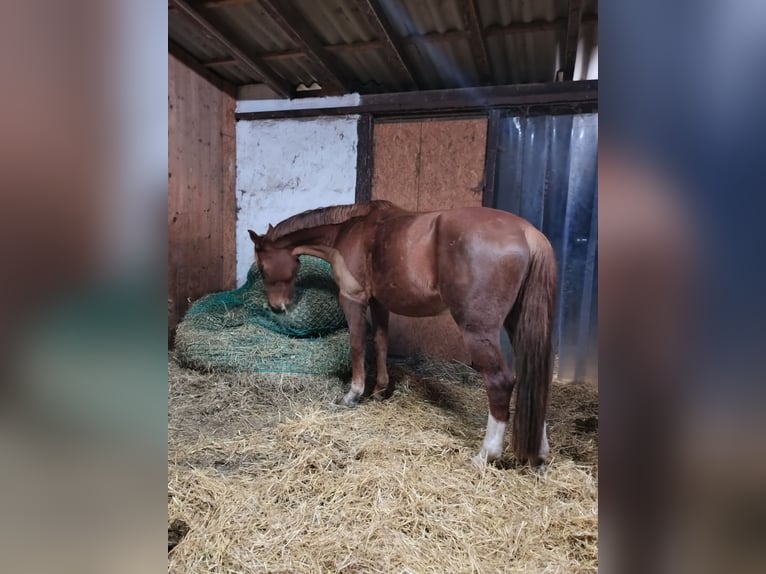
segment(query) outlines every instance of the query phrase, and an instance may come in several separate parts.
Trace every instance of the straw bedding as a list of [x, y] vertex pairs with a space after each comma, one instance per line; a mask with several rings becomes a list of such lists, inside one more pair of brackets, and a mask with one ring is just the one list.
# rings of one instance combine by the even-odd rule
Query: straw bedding
[[500, 464], [477, 469], [469, 461], [480, 446], [486, 422], [486, 396], [477, 374], [463, 365], [414, 359], [390, 363], [391, 375], [399, 384], [393, 398], [382, 402], [367, 401], [353, 410], [332, 403], [349, 383], [332, 377], [249, 374], [202, 374], [181, 368], [173, 359], [169, 365], [169, 451], [168, 474], [169, 571], [177, 573], [214, 572], [596, 572], [597, 563], [597, 391], [585, 385], [554, 384], [549, 420], [552, 459], [544, 475], [513, 466], [508, 450]]

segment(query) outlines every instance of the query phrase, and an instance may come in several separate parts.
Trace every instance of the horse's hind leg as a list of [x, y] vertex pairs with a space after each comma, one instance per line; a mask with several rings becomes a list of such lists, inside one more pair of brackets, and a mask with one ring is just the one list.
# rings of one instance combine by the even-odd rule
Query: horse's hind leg
[[374, 299], [370, 299], [370, 308], [374, 329], [374, 338], [376, 358], [376, 384], [373, 393], [373, 398], [378, 399], [388, 398], [393, 393], [394, 385], [390, 382], [386, 363], [387, 359], [389, 311], [380, 303]]
[[510, 399], [514, 384], [510, 371], [502, 354], [499, 341], [500, 337], [500, 327], [480, 331], [468, 330], [461, 326], [465, 343], [470, 354], [474, 367], [481, 372], [486, 388], [489, 405], [488, 423], [485, 437], [479, 453], [473, 460], [477, 463], [495, 460], [501, 457], [505, 431], [508, 423]]

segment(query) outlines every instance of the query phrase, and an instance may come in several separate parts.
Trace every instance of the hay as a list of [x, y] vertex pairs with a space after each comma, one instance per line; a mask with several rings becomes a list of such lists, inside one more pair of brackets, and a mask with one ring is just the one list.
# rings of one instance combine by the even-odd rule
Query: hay
[[331, 402], [348, 386], [339, 379], [327, 377], [243, 375], [201, 375], [170, 364], [168, 518], [175, 532], [188, 530], [169, 555], [169, 572], [595, 572], [597, 568], [597, 440], [594, 425], [576, 422], [597, 414], [596, 391], [582, 386], [554, 384], [549, 421], [552, 459], [544, 476], [513, 466], [509, 453], [497, 467], [474, 468], [469, 461], [481, 443], [486, 422], [486, 396], [477, 376], [463, 365], [411, 360], [391, 363], [391, 375], [399, 384], [393, 398], [382, 402], [367, 401], [355, 409], [340, 408]]
[[318, 258], [303, 256], [296, 284], [294, 302], [287, 313], [274, 313], [269, 307], [260, 273], [255, 265], [251, 266], [246, 283], [236, 290], [212, 294], [202, 297], [191, 306], [176, 331], [175, 344], [177, 360], [184, 366], [198, 370], [216, 372], [236, 371], [273, 373], [344, 374], [350, 371], [350, 356], [349, 337], [343, 312], [338, 302], [337, 287], [332, 277], [330, 265]]

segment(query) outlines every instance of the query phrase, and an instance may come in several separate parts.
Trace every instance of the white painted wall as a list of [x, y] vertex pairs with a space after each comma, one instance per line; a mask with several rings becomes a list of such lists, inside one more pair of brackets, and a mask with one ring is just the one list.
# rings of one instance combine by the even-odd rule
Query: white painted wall
[[253, 246], [246, 230], [252, 229], [259, 233], [265, 232], [269, 226], [301, 211], [326, 206], [353, 203], [355, 198], [357, 152], [357, 130], [358, 116], [324, 118], [239, 121], [236, 128], [237, 166], [236, 184], [237, 194], [237, 283], [242, 284], [254, 259]]

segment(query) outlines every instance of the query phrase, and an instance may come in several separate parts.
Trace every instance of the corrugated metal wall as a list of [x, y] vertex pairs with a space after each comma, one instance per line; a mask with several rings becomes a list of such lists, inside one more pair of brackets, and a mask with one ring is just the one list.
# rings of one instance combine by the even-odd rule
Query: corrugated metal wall
[[552, 243], [559, 266], [559, 300], [556, 328], [557, 376], [563, 380], [597, 380], [597, 170], [598, 114], [527, 117], [509, 116], [500, 119], [495, 191], [495, 207], [521, 215], [543, 231]]

